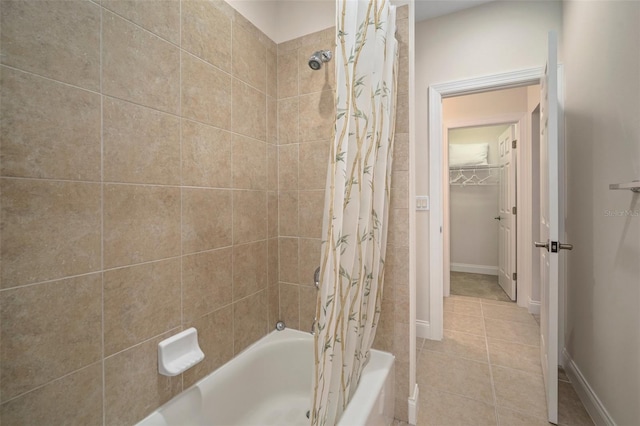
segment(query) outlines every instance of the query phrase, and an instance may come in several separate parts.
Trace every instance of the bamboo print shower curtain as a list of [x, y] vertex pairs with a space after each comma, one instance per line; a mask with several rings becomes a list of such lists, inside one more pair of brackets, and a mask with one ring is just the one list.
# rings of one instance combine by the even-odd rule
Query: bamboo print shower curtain
[[336, 109], [335, 136], [331, 149], [326, 192], [320, 277], [321, 283], [317, 308], [317, 332], [315, 338], [314, 398], [311, 419], [312, 425], [335, 425], [358, 385], [361, 373], [368, 360], [381, 309], [389, 202], [390, 178], [394, 132], [397, 62], [397, 43], [395, 39], [395, 9], [385, 0], [337, 0], [336, 19], [337, 38], [336, 55]]

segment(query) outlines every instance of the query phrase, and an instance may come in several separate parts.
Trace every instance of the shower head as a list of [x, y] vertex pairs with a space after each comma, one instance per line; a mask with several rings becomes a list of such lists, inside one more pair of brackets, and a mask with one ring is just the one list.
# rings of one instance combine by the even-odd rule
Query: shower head
[[313, 53], [309, 59], [308, 63], [310, 68], [315, 71], [315, 70], [319, 70], [322, 68], [322, 64], [327, 62], [331, 60], [332, 54], [330, 50], [321, 50]]

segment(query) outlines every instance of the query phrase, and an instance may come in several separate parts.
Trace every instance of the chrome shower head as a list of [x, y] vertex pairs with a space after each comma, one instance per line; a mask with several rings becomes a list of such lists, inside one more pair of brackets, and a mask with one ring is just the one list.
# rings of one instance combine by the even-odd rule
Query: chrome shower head
[[309, 59], [308, 63], [310, 68], [315, 71], [316, 70], [321, 70], [323, 63], [329, 62], [332, 58], [332, 54], [330, 50], [321, 50], [313, 53]]

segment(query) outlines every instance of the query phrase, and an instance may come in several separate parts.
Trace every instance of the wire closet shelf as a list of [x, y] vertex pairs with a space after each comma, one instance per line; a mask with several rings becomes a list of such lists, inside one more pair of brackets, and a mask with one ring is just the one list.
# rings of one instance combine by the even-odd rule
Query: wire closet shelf
[[490, 185], [498, 185], [500, 181], [500, 174], [501, 166], [497, 165], [477, 165], [473, 166], [449, 166], [449, 183], [453, 186], [466, 186], [473, 185], [477, 186]]

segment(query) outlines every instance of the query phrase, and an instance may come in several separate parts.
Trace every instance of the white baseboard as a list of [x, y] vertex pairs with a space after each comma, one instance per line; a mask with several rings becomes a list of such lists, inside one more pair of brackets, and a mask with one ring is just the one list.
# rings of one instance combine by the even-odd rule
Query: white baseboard
[[416, 320], [416, 336], [420, 338], [429, 339], [431, 338], [431, 332], [430, 325], [429, 321], [420, 320]]
[[562, 352], [562, 363], [566, 373], [573, 385], [575, 390], [583, 404], [586, 410], [591, 417], [595, 425], [600, 426], [616, 426], [615, 422], [608, 412], [575, 363], [570, 356], [565, 347]]
[[416, 383], [414, 388], [413, 395], [409, 397], [408, 402], [408, 420], [409, 424], [413, 425], [417, 425], [418, 410], [418, 406], [419, 390], [418, 384]]
[[541, 310], [541, 306], [540, 301], [536, 301], [529, 299], [528, 302], [528, 310], [530, 314], [535, 314], [539, 315]]
[[479, 274], [492, 275], [498, 276], [498, 266], [478, 265], [473, 264], [453, 263], [453, 261], [450, 265], [450, 270], [453, 272], [475, 273]]

